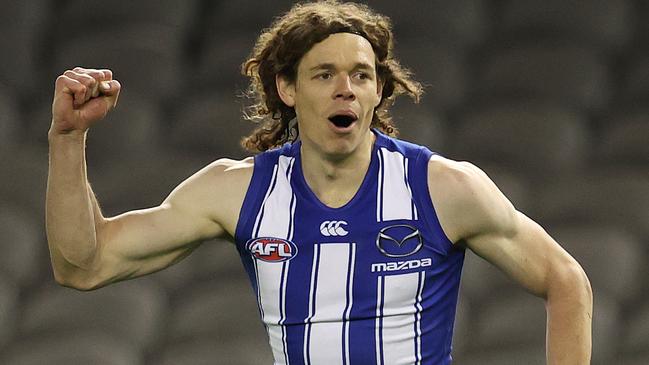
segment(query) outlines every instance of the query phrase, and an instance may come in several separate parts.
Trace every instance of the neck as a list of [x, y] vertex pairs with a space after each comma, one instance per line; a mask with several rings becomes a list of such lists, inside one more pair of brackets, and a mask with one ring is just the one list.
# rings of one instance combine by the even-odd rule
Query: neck
[[342, 155], [326, 155], [302, 143], [301, 150], [301, 165], [305, 180], [310, 188], [322, 203], [333, 208], [343, 206], [352, 199], [360, 187], [368, 170], [371, 159], [372, 148], [376, 137], [372, 132], [368, 131], [369, 135], [355, 150], [348, 154]]

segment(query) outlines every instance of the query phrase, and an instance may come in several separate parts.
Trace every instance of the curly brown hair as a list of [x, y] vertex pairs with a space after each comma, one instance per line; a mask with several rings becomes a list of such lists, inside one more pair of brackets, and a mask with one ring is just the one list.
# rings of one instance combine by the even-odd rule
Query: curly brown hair
[[357, 34], [367, 39], [372, 46], [376, 57], [376, 68], [379, 81], [383, 83], [381, 103], [375, 108], [371, 126], [378, 128], [388, 135], [396, 136], [398, 132], [392, 121], [388, 110], [397, 95], [408, 93], [417, 103], [423, 91], [420, 83], [411, 79], [411, 72], [400, 65], [393, 53], [394, 42], [390, 19], [374, 11], [364, 4], [350, 3], [342, 3], [336, 0], [296, 4], [285, 14], [274, 21], [270, 28], [264, 30], [258, 39], [249, 57], [242, 66], [242, 73], [251, 80], [247, 95], [253, 100], [253, 104], [246, 108], [243, 118], [260, 124], [251, 134], [243, 138], [240, 144], [250, 152], [261, 152], [281, 145], [296, 138], [299, 132], [295, 123], [292, 127], [290, 123], [296, 116], [295, 110], [282, 102], [276, 87], [276, 76], [281, 75], [291, 82], [295, 82], [299, 63], [303, 56], [317, 43], [322, 41], [332, 34], [345, 32]]

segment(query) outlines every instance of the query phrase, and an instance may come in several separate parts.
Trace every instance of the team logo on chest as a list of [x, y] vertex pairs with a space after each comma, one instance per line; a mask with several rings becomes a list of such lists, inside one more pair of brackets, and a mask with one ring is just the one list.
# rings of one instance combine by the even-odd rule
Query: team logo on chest
[[419, 251], [423, 245], [423, 240], [420, 231], [416, 228], [412, 226], [404, 224], [397, 225], [393, 225], [382, 228], [376, 238], [376, 245], [381, 253], [388, 257], [398, 258], [412, 255]]
[[263, 237], [249, 240], [246, 245], [246, 247], [253, 257], [267, 262], [283, 262], [291, 259], [297, 255], [297, 246], [291, 241], [283, 239], [270, 237]]
[[348, 223], [342, 220], [340, 221], [324, 221], [320, 226], [320, 231], [322, 235], [327, 237], [334, 236], [346, 236], [349, 232], [344, 228]]

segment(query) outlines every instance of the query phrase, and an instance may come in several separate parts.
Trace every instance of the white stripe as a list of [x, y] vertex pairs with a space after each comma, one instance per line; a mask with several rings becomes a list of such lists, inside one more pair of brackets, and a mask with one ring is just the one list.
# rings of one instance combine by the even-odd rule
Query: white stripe
[[415, 305], [418, 292], [419, 274], [418, 272], [406, 274], [385, 276], [383, 311], [383, 325], [382, 327], [384, 363], [392, 365], [407, 364], [413, 364], [415, 361], [415, 335], [414, 330], [416, 309]]
[[282, 286], [282, 292], [281, 299], [282, 297], [281, 308], [281, 319], [279, 323], [280, 327], [282, 330], [282, 339], [284, 355], [285, 360], [287, 365], [289, 363], [286, 336], [286, 329], [284, 325], [286, 318], [286, 294], [288, 275], [290, 265], [290, 261], [288, 261], [283, 263], [284, 267], [284, 274], [282, 280], [283, 285]]
[[414, 212], [413, 220], [417, 220], [418, 218], [418, 214], [416, 206], [414, 202], [414, 199], [412, 199], [413, 194], [409, 183], [409, 162], [408, 158], [405, 158], [404, 164], [405, 176], [405, 183], [409, 194], [411, 198], [411, 202], [412, 212]]
[[[262, 308], [262, 318], [268, 329], [269, 340], [276, 364], [286, 364], [287, 359], [284, 354], [285, 343], [285, 336], [283, 328], [279, 323], [283, 321], [285, 313], [285, 302], [286, 280], [282, 281], [282, 269], [284, 264], [273, 262], [267, 262], [256, 260], [259, 292], [259, 302]], [[266, 213], [258, 215], [257, 230], [257, 237], [265, 237], [288, 238], [293, 224], [293, 210], [291, 206], [291, 199], [294, 195], [287, 174], [291, 167], [294, 159], [286, 156], [280, 156], [279, 161], [274, 170], [275, 187], [267, 193], [262, 208]], [[284, 274], [288, 275], [288, 265]], [[279, 301], [282, 293], [284, 300]]]
[[376, 357], [377, 365], [381, 365], [381, 319], [382, 315], [381, 308], [383, 296], [382, 290], [382, 286], [383, 276], [379, 276], [377, 279], [377, 299], [376, 310], [375, 331]]
[[276, 179], [278, 166], [276, 165], [275, 165], [273, 170], [273, 174], [262, 204], [258, 212], [253, 229], [253, 235], [256, 234], [259, 227], [260, 217], [261, 219], [261, 214], [264, 210], [264, 207], [266, 203], [271, 192], [271, 190], [274, 184]]
[[345, 336], [345, 352], [346, 364], [350, 365], [350, 337], [350, 324], [349, 322], [350, 314], [353, 304], [353, 295], [354, 275], [355, 263], [356, 243], [351, 243], [350, 266], [348, 292], [349, 303], [347, 305], [347, 310], [345, 314], [345, 318], [347, 322]]
[[382, 208], [382, 215], [383, 221], [405, 219], [413, 219], [412, 208], [412, 197], [408, 187], [405, 182], [404, 157], [400, 152], [392, 152], [384, 148], [380, 148], [383, 158], [383, 173], [384, 175], [382, 197], [383, 201]]
[[423, 308], [422, 307], [422, 294], [425, 281], [425, 272], [420, 272], [419, 275], [420, 276], [419, 281], [419, 290], [417, 294], [416, 309], [417, 312], [416, 317], [416, 332], [417, 339], [416, 337], [417, 345], [417, 364], [421, 364], [422, 357], [421, 356], [421, 317]]
[[383, 164], [381, 156], [381, 150], [377, 151], [377, 155], [379, 166], [377, 188], [377, 200], [376, 198], [377, 210], [376, 214], [377, 216], [377, 222], [381, 222], [382, 199], [381, 201], [383, 185], [382, 184], [382, 164]]
[[345, 243], [320, 244], [320, 257], [317, 276], [317, 284], [315, 296], [315, 312], [312, 320], [310, 350], [310, 356], [311, 364], [318, 365], [334, 365], [343, 363], [342, 339], [343, 323], [346, 307], [347, 286], [341, 283], [346, 283], [349, 266], [349, 244]]

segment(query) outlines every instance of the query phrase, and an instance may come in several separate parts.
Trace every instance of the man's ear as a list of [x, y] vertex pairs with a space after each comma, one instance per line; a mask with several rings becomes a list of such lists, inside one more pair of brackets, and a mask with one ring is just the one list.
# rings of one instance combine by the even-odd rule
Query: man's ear
[[383, 82], [384, 81], [379, 78], [377, 78], [377, 101], [375, 105], [375, 107], [378, 107], [382, 100], [382, 92], [384, 84]]
[[276, 85], [279, 95], [281, 99], [287, 106], [291, 108], [295, 106], [295, 86], [293, 82], [289, 82], [286, 77], [278, 74], [276, 77]]

